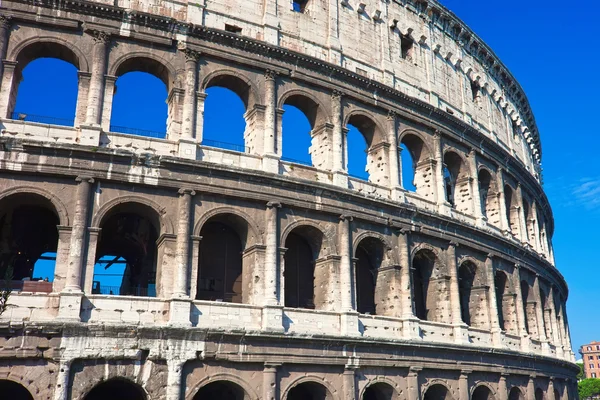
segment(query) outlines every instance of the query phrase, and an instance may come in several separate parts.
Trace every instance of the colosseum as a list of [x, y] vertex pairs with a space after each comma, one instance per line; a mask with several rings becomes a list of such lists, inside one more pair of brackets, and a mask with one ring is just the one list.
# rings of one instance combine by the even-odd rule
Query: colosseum
[[[576, 400], [576, 374], [566, 311], [567, 285], [553, 262], [553, 213], [542, 188], [540, 136], [525, 92], [497, 56], [468, 26], [436, 0], [245, 0], [89, 0], [3, 0], [0, 9], [0, 275], [13, 290], [0, 320], [0, 398], [10, 400], [208, 400], [405, 400]], [[77, 98], [73, 121], [34, 119], [15, 107], [24, 67], [40, 58], [57, 58], [77, 68]], [[153, 74], [166, 85], [168, 117], [163, 135], [154, 138], [112, 128], [111, 119], [116, 79], [134, 70]], [[233, 90], [245, 107], [244, 145], [234, 149], [203, 139], [210, 88]], [[281, 157], [286, 136], [282, 121], [286, 104], [297, 108], [310, 120], [310, 166]], [[353, 126], [366, 140], [366, 180], [348, 174], [348, 133]], [[120, 283], [108, 287], [94, 277], [98, 268], [115, 264], [124, 270]], [[34, 268], [40, 260], [52, 263], [52, 276], [41, 280]]]

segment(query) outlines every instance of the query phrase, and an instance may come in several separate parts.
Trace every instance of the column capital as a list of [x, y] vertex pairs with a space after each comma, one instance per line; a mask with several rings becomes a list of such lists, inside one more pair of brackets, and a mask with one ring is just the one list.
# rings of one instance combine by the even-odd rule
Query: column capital
[[178, 50], [184, 54], [186, 61], [189, 61], [198, 62], [201, 56], [201, 52], [194, 50], [191, 49], [186, 47], [187, 48], [180, 49]]
[[282, 365], [281, 363], [265, 362], [264, 365], [264, 371], [271, 372], [276, 372], [278, 368]]
[[64, 233], [71, 232], [72, 230], [72, 226], [58, 225], [57, 224], [57, 229], [59, 233]]
[[185, 195], [187, 194], [191, 196], [195, 196], [196, 194], [196, 193], [193, 189], [185, 188], [181, 188], [178, 190], [178, 194], [181, 195]]
[[94, 178], [89, 176], [77, 176], [75, 179], [75, 181], [79, 183], [80, 182], [94, 183]]
[[340, 221], [345, 221], [349, 222], [353, 221], [353, 216], [349, 215], [347, 215], [343, 214], [339, 216]]
[[103, 228], [95, 227], [88, 227], [88, 232], [93, 235], [99, 235], [101, 233], [102, 229]]
[[449, 243], [450, 248], [451, 247], [455, 247], [453, 248], [459, 247], [459, 243], [457, 241], [453, 240], [452, 239]]
[[270, 209], [273, 208], [281, 208], [282, 206], [282, 204], [280, 202], [276, 201], [270, 201], [266, 203], [266, 207]]
[[469, 375], [470, 374], [474, 371], [470, 370], [461, 370], [460, 373], [460, 379], [467, 379]]
[[110, 42], [111, 37], [110, 33], [94, 29], [89, 29], [85, 31], [85, 32], [92, 36], [94, 43], [106, 45]]
[[345, 96], [345, 93], [339, 90], [335, 89], [334, 89], [331, 94], [332, 99], [337, 100], [341, 100], [342, 97]]
[[436, 129], [434, 132], [434, 139], [439, 140], [441, 139], [442, 135], [441, 131]]
[[274, 81], [276, 78], [278, 74], [279, 73], [275, 71], [270, 69], [266, 69], [264, 73], [264, 78], [265, 76], [266, 81]]
[[0, 15], [0, 28], [10, 28], [12, 20], [12, 16]]
[[387, 114], [387, 120], [391, 122], [395, 122], [397, 115], [396, 111], [392, 110], [389, 110]]
[[486, 259], [492, 260], [492, 262], [495, 256], [495, 254], [491, 253], [487, 253], [486, 255]]
[[409, 368], [409, 376], [411, 373], [414, 377], [416, 375], [424, 369], [421, 367], [412, 366], [410, 367]]
[[510, 373], [504, 371], [500, 373], [500, 379], [502, 380], [506, 380], [510, 375]]

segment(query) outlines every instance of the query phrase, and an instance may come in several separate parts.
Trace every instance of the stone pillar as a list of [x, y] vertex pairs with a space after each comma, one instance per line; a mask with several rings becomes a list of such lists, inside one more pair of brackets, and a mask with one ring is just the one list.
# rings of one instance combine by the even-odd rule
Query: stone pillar
[[507, 382], [506, 382], [508, 374], [504, 373], [501, 373], [498, 385], [496, 400], [508, 400], [508, 391]]
[[186, 360], [176, 359], [167, 360], [168, 373], [167, 378], [166, 394], [165, 399], [168, 400], [180, 400], [181, 396], [182, 380], [182, 370]]
[[552, 376], [550, 376], [549, 379], [548, 387], [547, 391], [546, 398], [553, 400], [555, 399], [554, 394], [554, 379], [556, 379]]
[[5, 59], [10, 35], [11, 21], [12, 17], [8, 16], [0, 16], [0, 78], [3, 72], [3, 67], [1, 61]]
[[0, 87], [0, 118], [12, 118], [11, 111], [12, 113], [10, 102], [11, 104], [11, 97], [14, 91], [13, 88], [13, 84], [19, 85], [14, 80], [15, 69], [17, 65], [17, 62], [5, 60], [2, 60], [2, 67], [3, 71], [1, 84]]
[[457, 243], [452, 241], [449, 244], [447, 251], [447, 263], [450, 280], [450, 298], [451, 318], [451, 322], [454, 327], [455, 341], [458, 343], [465, 343], [468, 339], [468, 334], [466, 326], [462, 321], [461, 312], [460, 296], [457, 270], [456, 251]]
[[514, 274], [514, 285], [516, 294], [516, 298], [517, 318], [519, 326], [519, 331], [521, 338], [521, 349], [525, 351], [529, 350], [529, 337], [526, 328], [526, 317], [524, 309], [524, 302], [521, 288], [520, 273], [520, 265], [516, 263]]
[[397, 240], [399, 260], [401, 267], [400, 287], [401, 305], [401, 316], [403, 320], [403, 337], [407, 339], [416, 338], [419, 336], [418, 325], [418, 319], [414, 316], [413, 309], [413, 304], [411, 278], [411, 265], [409, 245], [409, 230], [400, 228], [397, 232]]
[[88, 211], [91, 185], [94, 181], [91, 177], [79, 177], [75, 179], [79, 183], [77, 187], [75, 211], [73, 219], [68, 264], [66, 284], [64, 291], [71, 292], [81, 292], [81, 282], [83, 262], [83, 258]]
[[[115, 86], [117, 78], [116, 76], [112, 76], [106, 75], [105, 79], [104, 102], [102, 111], [101, 126], [103, 130], [107, 132], [110, 131], [110, 123], [112, 115], [112, 108], [115, 91]], [[88, 79], [89, 82], [89, 76]]]
[[407, 378], [407, 389], [408, 395], [407, 400], [420, 400], [420, 394], [419, 373], [422, 368], [414, 367], [410, 367], [409, 372]]
[[263, 393], [262, 400], [278, 400], [278, 395], [277, 366], [273, 365], [265, 364], [263, 371]]
[[89, 227], [88, 230], [87, 259], [86, 261], [85, 270], [83, 280], [83, 289], [85, 293], [91, 294], [92, 292], [94, 268], [96, 261], [96, 252], [100, 234], [102, 229], [94, 227]]
[[519, 217], [520, 225], [519, 223], [520, 236], [520, 240], [524, 243], [529, 243], [527, 228], [527, 224], [525, 215], [524, 202], [522, 188], [521, 183], [517, 183], [517, 196], [519, 204]]
[[538, 331], [538, 337], [540, 341], [547, 341], [545, 329], [544, 310], [543, 311], [542, 297], [538, 274], [536, 274], [533, 290], [534, 290], [538, 299], [536, 303], [536, 316]]
[[530, 376], [528, 381], [527, 390], [527, 400], [536, 400], [535, 397], [535, 384], [534, 379], [535, 381], [535, 376]]
[[278, 233], [278, 209], [281, 208], [281, 204], [277, 202], [268, 202], [266, 206], [265, 221], [266, 230], [265, 241], [266, 246], [264, 280], [265, 288], [264, 299], [265, 305], [279, 305], [278, 295], [277, 285], [278, 281], [277, 271], [279, 246]]
[[344, 400], [355, 400], [356, 396], [356, 383], [355, 372], [354, 368], [350, 368], [346, 366], [343, 373], [343, 390], [344, 390], [342, 398]]
[[104, 32], [93, 30], [88, 32], [93, 38], [92, 72], [88, 94], [86, 117], [86, 125], [99, 126], [101, 122], [101, 115], [103, 103], [104, 91], [104, 77], [106, 72], [107, 56], [107, 52], [110, 41], [110, 35]]
[[176, 246], [176, 263], [175, 280], [173, 286], [173, 298], [188, 298], [188, 268], [190, 245], [190, 229], [193, 217], [191, 208], [192, 198], [195, 194], [194, 190], [186, 189], [180, 189], [178, 193], [179, 194], [178, 205], [178, 220]]
[[399, 196], [402, 194], [400, 177], [399, 156], [397, 137], [397, 114], [393, 111], [389, 111], [387, 118], [388, 140], [390, 144], [389, 151], [389, 175], [391, 195], [393, 200], [399, 200]]
[[182, 121], [181, 139], [193, 139], [195, 135], [196, 90], [198, 66], [198, 62], [200, 55], [199, 53], [188, 48], [182, 50], [185, 56], [185, 72], [184, 89], [185, 89], [182, 113], [183, 112]]
[[342, 101], [343, 95], [341, 91], [334, 90], [331, 97], [332, 105], [332, 122], [333, 126], [332, 139], [332, 171], [334, 175], [333, 182], [335, 185], [347, 188], [348, 181], [346, 161], [344, 155], [345, 151], [344, 146], [343, 111]]
[[276, 72], [271, 70], [267, 70], [264, 75], [265, 77], [265, 88], [264, 99], [265, 103], [264, 126], [264, 135], [263, 166], [263, 170], [274, 173], [278, 173], [279, 166], [276, 146], [277, 142], [277, 122], [276, 115], [277, 103]]
[[532, 209], [533, 215], [531, 216], [530, 217], [533, 224], [535, 239], [534, 237], [535, 244], [535, 248], [538, 253], [542, 253], [542, 248], [540, 234], [541, 236], [539, 225], [538, 217], [537, 206], [533, 205], [535, 206]]
[[56, 384], [54, 394], [54, 400], [68, 400], [69, 391], [70, 373], [71, 360], [60, 360], [59, 364], [59, 368], [56, 380]]
[[478, 174], [477, 163], [477, 154], [475, 150], [471, 149], [468, 155], [468, 159], [471, 178], [471, 187], [473, 203], [473, 214], [477, 221], [480, 226], [482, 225], [485, 219], [482, 209], [481, 194], [479, 188]]
[[203, 138], [204, 116], [204, 109], [206, 97], [206, 93], [200, 91], [196, 93], [196, 101], [195, 120], [196, 124], [195, 131], [196, 143], [202, 143]]
[[338, 227], [339, 248], [341, 260], [340, 261], [340, 278], [339, 278], [341, 290], [340, 298], [341, 302], [341, 312], [351, 311], [354, 309], [353, 292], [353, 278], [351, 246], [351, 232], [350, 223], [353, 219], [353, 217], [345, 215], [341, 215]]
[[469, 393], [469, 387], [468, 378], [470, 371], [461, 371], [459, 379], [459, 395], [460, 399], [465, 399], [465, 400], [470, 398]]
[[490, 329], [492, 333], [493, 345], [496, 347], [501, 347], [502, 345], [501, 330], [499, 322], [498, 307], [495, 286], [495, 276], [493, 262], [493, 254], [488, 254], [486, 258], [485, 268], [488, 284], [488, 305], [490, 320]]
[[504, 189], [504, 185], [503, 172], [502, 168], [498, 168], [496, 176], [496, 181], [498, 192], [499, 199], [498, 200], [500, 219], [500, 226], [501, 230], [506, 232], [510, 232], [510, 227], [508, 219], [508, 210], [506, 210], [506, 202]]
[[449, 214], [450, 210], [450, 204], [447, 202], [444, 184], [443, 169], [444, 164], [443, 161], [443, 157], [441, 137], [441, 133], [437, 130], [434, 135], [434, 151], [435, 171], [436, 193], [436, 199], [440, 213], [445, 214]]

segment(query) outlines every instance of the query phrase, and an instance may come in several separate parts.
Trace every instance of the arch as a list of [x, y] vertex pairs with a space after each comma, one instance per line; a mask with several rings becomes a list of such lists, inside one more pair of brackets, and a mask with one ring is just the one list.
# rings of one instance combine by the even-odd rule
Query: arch
[[8, 399], [15, 400], [34, 400], [34, 397], [26, 387], [20, 383], [9, 379], [0, 379], [0, 393]]
[[417, 247], [413, 253], [411, 265], [412, 265], [411, 273], [413, 296], [413, 304], [415, 316], [420, 319], [437, 322], [449, 323], [448, 313], [444, 311], [448, 309], [449, 305], [448, 300], [446, 295], [449, 291], [449, 280], [445, 270], [445, 266], [440, 262], [437, 254], [431, 246], [423, 244]]
[[[11, 52], [7, 59], [13, 61], [18, 61], [22, 70], [29, 63], [37, 58], [42, 58], [51, 56], [73, 64], [80, 72], [89, 72], [89, 64], [85, 55], [79, 48], [75, 46], [70, 42], [63, 39], [50, 36], [36, 36], [23, 41], [16, 45]], [[57, 54], [53, 55], [52, 50], [60, 50]], [[52, 47], [47, 48], [48, 44]]]
[[384, 274], [380, 274], [380, 269], [383, 265], [389, 249], [386, 245], [385, 241], [380, 239], [373, 231], [366, 235], [362, 235], [359, 242], [355, 244], [354, 254], [355, 262], [354, 270], [355, 280], [356, 309], [359, 313], [376, 315], [382, 311], [378, 310], [381, 306], [378, 296], [384, 289], [378, 290], [384, 282], [378, 282], [384, 279]]
[[470, 206], [471, 202], [469, 174], [467, 164], [461, 154], [453, 149], [449, 149], [444, 152], [443, 158], [444, 184], [446, 195], [446, 201], [458, 210], [465, 212], [469, 212], [471, 208]]
[[433, 153], [429, 144], [428, 141], [429, 136], [411, 128], [408, 128], [399, 133], [398, 138], [398, 143], [407, 142], [412, 143], [419, 144], [419, 147], [414, 149], [415, 151], [418, 150], [418, 153], [415, 153], [417, 159], [423, 161], [431, 158]]
[[495, 393], [490, 386], [484, 383], [480, 383], [474, 387], [471, 392], [471, 400], [495, 400]]
[[377, 377], [367, 382], [362, 389], [359, 394], [359, 399], [367, 400], [364, 397], [369, 387], [376, 385], [384, 385], [392, 389], [392, 397], [386, 397], [376, 399], [378, 400], [397, 400], [399, 397], [399, 393], [397, 383], [387, 377], [383, 376], [377, 376]]
[[294, 106], [301, 110], [307, 117], [313, 129], [331, 120], [330, 114], [321, 101], [309, 91], [297, 88], [293, 88], [284, 92], [284, 93], [279, 96], [278, 107], [281, 110], [286, 103]]
[[460, 264], [458, 272], [459, 288], [459, 292], [461, 312], [461, 317], [463, 322], [468, 325], [473, 325], [473, 317], [476, 313], [477, 305], [477, 300], [473, 292], [474, 288], [477, 271], [477, 265], [468, 259]]
[[123, 75], [128, 72], [134, 72], [134, 71], [150, 73], [160, 79], [167, 87], [167, 91], [170, 92], [172, 88], [178, 86], [176, 80], [177, 74], [177, 70], [173, 65], [163, 58], [161, 58], [151, 52], [141, 51], [133, 51], [124, 54], [113, 61], [108, 68], [108, 75], [118, 77]]
[[[420, 132], [410, 129], [404, 131], [399, 135], [398, 142], [401, 148], [406, 150], [412, 160], [412, 165], [408, 165], [405, 161], [406, 157], [402, 158], [402, 184], [403, 188], [408, 190], [413, 187], [416, 193], [428, 199], [433, 200], [434, 194], [433, 185], [430, 183], [433, 179], [432, 153], [426, 140]], [[406, 182], [407, 179], [412, 179], [412, 182]], [[403, 157], [402, 151], [399, 156]], [[410, 171], [405, 170], [410, 167]]]
[[535, 390], [535, 400], [545, 400], [546, 398], [544, 391], [539, 387], [538, 386]]
[[302, 400], [338, 400], [337, 391], [331, 385], [331, 384], [321, 377], [315, 375], [309, 374], [300, 377], [290, 383], [285, 389], [282, 393], [281, 398], [283, 400], [294, 400], [290, 397], [290, 393], [296, 388], [302, 385], [316, 385], [321, 387], [325, 390], [321, 397], [313, 396], [307, 396]]
[[360, 109], [354, 109], [344, 116], [344, 122], [343, 126], [347, 126], [349, 124], [354, 125], [361, 133], [367, 143], [368, 148], [385, 141], [386, 135], [384, 134], [385, 130], [381, 126], [378, 121], [376, 116], [366, 110]]
[[509, 184], [505, 184], [504, 188], [505, 200], [505, 207], [507, 219], [508, 226], [510, 231], [514, 236], [518, 236], [520, 230], [518, 206], [518, 201], [516, 193], [516, 190], [512, 188]]
[[126, 378], [119, 377], [117, 378], [112, 378], [97, 384], [83, 397], [83, 400], [103, 400], [110, 397], [113, 400], [150, 400], [148, 395], [142, 386]]
[[260, 244], [262, 243], [262, 236], [260, 227], [249, 214], [235, 207], [224, 206], [222, 207], [217, 207], [205, 212], [198, 220], [195, 225], [193, 231], [195, 236], [199, 236], [203, 226], [205, 225], [208, 220], [221, 214], [229, 214], [234, 215], [244, 220], [249, 230], [246, 240], [246, 246], [250, 246]]
[[[390, 242], [388, 238], [384, 235], [377, 232], [371, 231], [364, 231], [354, 237], [352, 245], [353, 253], [355, 253], [359, 245], [364, 239], [371, 238], [375, 239], [381, 242], [383, 245], [386, 253], [392, 250], [393, 247]], [[391, 254], [391, 256], [395, 256], [395, 254]], [[394, 257], [394, 262], [397, 261]]]
[[483, 166], [479, 168], [477, 177], [478, 181], [478, 187], [480, 194], [480, 204], [482, 215], [487, 218], [488, 222], [498, 227], [500, 222], [499, 214], [498, 194], [496, 182], [494, 178], [494, 174], [487, 168]]
[[300, 219], [290, 223], [282, 230], [280, 238], [280, 243], [285, 243], [289, 234], [297, 228], [305, 226], [307, 227], [311, 227], [318, 231], [322, 236], [323, 243], [322, 250], [319, 254], [319, 257], [324, 257], [333, 254], [337, 254], [337, 245], [331, 236], [326, 233], [326, 229], [320, 224], [310, 219]]
[[398, 400], [398, 392], [394, 386], [396, 386], [392, 383], [384, 380], [376, 380], [370, 382], [364, 387], [360, 396], [360, 399], [365, 400]]
[[234, 384], [242, 389], [247, 397], [243, 400], [259, 400], [259, 397], [250, 384], [237, 375], [229, 373], [224, 372], [218, 373], [207, 376], [196, 383], [191, 389], [187, 398], [190, 400], [194, 400], [202, 388], [216, 382], [225, 382]]
[[431, 383], [423, 388], [423, 393], [422, 400], [453, 400], [453, 397], [446, 383], [440, 380], [433, 380]]
[[522, 390], [518, 387], [517, 386], [514, 386], [510, 389], [509, 393], [508, 400], [525, 400], [525, 397]]
[[122, 196], [109, 200], [101, 206], [92, 218], [91, 227], [98, 228], [102, 222], [113, 209], [121, 204], [128, 203], [136, 203], [150, 208], [155, 212], [158, 217], [159, 225], [157, 228], [160, 234], [175, 234], [174, 227], [172, 220], [167, 216], [165, 208], [156, 202], [145, 197], [137, 195], [128, 195], [126, 196]]
[[56, 196], [47, 190], [33, 186], [23, 185], [18, 185], [10, 188], [0, 193], [0, 201], [9, 196], [16, 194], [30, 193], [38, 195], [45, 198], [52, 203], [54, 210], [57, 214], [61, 226], [70, 226], [69, 214], [67, 209], [63, 202]]
[[200, 90], [204, 92], [207, 89], [214, 86], [218, 86], [226, 88], [237, 94], [242, 100], [247, 111], [253, 108], [255, 104], [260, 104], [261, 100], [259, 97], [260, 92], [252, 80], [238, 70], [227, 68], [222, 68], [207, 74], [202, 80], [200, 86]]

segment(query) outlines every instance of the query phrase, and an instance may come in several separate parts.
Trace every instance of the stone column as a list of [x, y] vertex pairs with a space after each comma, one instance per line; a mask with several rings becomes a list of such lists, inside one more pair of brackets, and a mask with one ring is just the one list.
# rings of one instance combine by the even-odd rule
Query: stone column
[[492, 333], [493, 343], [495, 347], [502, 347], [501, 330], [499, 322], [498, 307], [495, 286], [495, 276], [493, 262], [493, 254], [488, 254], [486, 258], [485, 268], [488, 284], [488, 296], [489, 302], [488, 306], [490, 318], [490, 329]]
[[538, 335], [539, 340], [543, 342], [547, 340], [545, 329], [544, 310], [543, 311], [542, 297], [538, 274], [536, 274], [533, 290], [535, 291], [537, 299], [536, 306], [536, 315]]
[[277, 366], [273, 365], [265, 364], [263, 371], [263, 393], [262, 400], [278, 400], [278, 395]]
[[179, 196], [178, 203], [178, 221], [176, 245], [176, 263], [175, 280], [173, 286], [173, 298], [188, 298], [188, 266], [190, 246], [190, 241], [191, 221], [193, 217], [191, 208], [192, 198], [196, 193], [190, 189], [180, 189], [178, 192]]
[[166, 400], [180, 400], [181, 396], [182, 380], [182, 370], [186, 360], [176, 359], [167, 360], [168, 372], [167, 378], [166, 395]]
[[332, 139], [332, 171], [334, 175], [333, 182], [336, 185], [346, 188], [348, 184], [347, 170], [346, 161], [344, 156], [344, 152], [343, 111], [342, 101], [343, 95], [341, 91], [334, 90], [331, 97], [332, 105], [332, 122], [333, 126]]
[[[101, 126], [104, 131], [110, 131], [110, 123], [112, 114], [112, 110], [113, 102], [115, 91], [115, 86], [117, 78], [116, 76], [112, 76], [106, 75], [105, 79], [104, 102], [102, 111]], [[88, 79], [89, 82], [89, 76]]]
[[450, 281], [450, 298], [451, 318], [451, 322], [454, 327], [455, 339], [456, 343], [464, 343], [467, 339], [468, 332], [466, 326], [462, 321], [461, 312], [460, 296], [457, 270], [456, 255], [456, 248], [459, 244], [453, 241], [449, 243], [447, 251], [447, 262]]
[[423, 369], [416, 367], [410, 367], [409, 372], [407, 378], [407, 384], [408, 400], [420, 400], [420, 395], [419, 372]]
[[353, 278], [351, 246], [351, 236], [350, 223], [353, 219], [353, 217], [345, 215], [341, 215], [338, 227], [339, 248], [340, 254], [340, 278], [339, 278], [341, 290], [340, 298], [341, 300], [341, 311], [345, 312], [354, 310], [353, 291]]
[[265, 305], [279, 305], [277, 286], [278, 281], [277, 271], [279, 246], [278, 233], [278, 209], [281, 208], [281, 204], [277, 202], [268, 202], [266, 206], [265, 220], [266, 232], [265, 239], [266, 243], [264, 280], [265, 288], [264, 299]]
[[86, 117], [86, 125], [98, 126], [101, 122], [101, 115], [103, 103], [104, 91], [104, 77], [106, 72], [107, 56], [107, 52], [110, 41], [110, 35], [104, 32], [93, 30], [88, 32], [93, 38], [92, 72], [88, 94]]
[[555, 399], [554, 394], [554, 379], [556, 379], [552, 376], [550, 376], [549, 379], [548, 387], [547, 391], [546, 398], [554, 400]]
[[500, 227], [502, 231], [510, 231], [507, 211], [508, 212], [510, 210], [506, 210], [506, 202], [504, 189], [504, 185], [503, 172], [502, 168], [498, 168], [496, 176], [496, 181], [498, 192], [499, 199], [498, 200], [500, 219]]
[[522, 188], [520, 182], [517, 185], [517, 195], [519, 203], [518, 208], [519, 206], [519, 218], [520, 222], [519, 227], [520, 231], [520, 240], [524, 243], [529, 243], [527, 228], [527, 222], [525, 216], [524, 202]]
[[527, 400], [536, 400], [535, 397], [535, 384], [534, 379], [535, 381], [535, 376], [530, 376], [528, 381], [527, 390]]
[[2, 62], [6, 57], [6, 53], [8, 45], [10, 35], [11, 21], [12, 17], [8, 16], [0, 16], [0, 77], [2, 76], [3, 70]]
[[206, 93], [198, 91], [196, 94], [196, 106], [195, 115], [196, 115], [195, 119], [196, 123], [195, 132], [196, 142], [201, 144], [203, 140], [204, 115], [204, 108], [206, 96]]
[[94, 272], [94, 268], [96, 261], [96, 252], [100, 234], [102, 229], [94, 227], [88, 227], [88, 232], [87, 261], [86, 259], [85, 271], [83, 279], [83, 286], [84, 293], [92, 294], [93, 278]]
[[355, 370], [346, 366], [343, 373], [343, 390], [344, 390], [342, 398], [344, 400], [355, 400], [356, 396], [356, 385]]
[[185, 82], [184, 80], [185, 89], [182, 113], [182, 122], [181, 139], [194, 139], [195, 135], [196, 95], [198, 64], [200, 53], [185, 47], [182, 51], [185, 56]]
[[398, 199], [402, 192], [401, 188], [398, 145], [397, 140], [397, 114], [393, 111], [389, 111], [387, 118], [388, 140], [390, 144], [389, 151], [389, 161], [390, 187], [393, 201]]
[[91, 185], [95, 181], [89, 177], [79, 177], [75, 179], [79, 183], [77, 187], [75, 211], [73, 219], [68, 264], [66, 284], [64, 291], [71, 292], [81, 292], [81, 281], [86, 228]]
[[403, 337], [409, 339], [418, 337], [418, 319], [414, 316], [413, 309], [413, 304], [411, 278], [411, 266], [409, 244], [409, 230], [400, 228], [397, 232], [397, 240], [399, 260], [401, 267], [400, 287], [401, 305], [401, 316], [403, 320]]
[[70, 373], [71, 360], [60, 360], [59, 364], [59, 368], [56, 380], [56, 384], [54, 394], [54, 400], [68, 400], [69, 391]]
[[535, 244], [535, 248], [538, 253], [542, 253], [542, 248], [540, 235], [540, 231], [538, 217], [537, 206], [534, 205], [532, 209], [534, 215], [530, 216], [531, 220], [531, 223], [533, 223], [534, 232], [535, 238], [534, 237]]
[[461, 371], [461, 373], [459, 379], [459, 395], [460, 399], [465, 399], [465, 400], [470, 398], [469, 393], [469, 387], [468, 378], [470, 371]]
[[508, 393], [507, 382], [506, 382], [508, 374], [504, 373], [501, 373], [498, 385], [497, 395], [496, 400], [508, 400]]
[[277, 174], [279, 166], [276, 146], [277, 142], [277, 120], [276, 118], [277, 104], [276, 72], [271, 70], [267, 70], [264, 75], [265, 79], [265, 88], [264, 99], [265, 103], [264, 126], [264, 131], [263, 170]]
[[477, 154], [475, 150], [471, 149], [468, 155], [468, 159], [470, 171], [471, 179], [471, 185], [473, 204], [473, 214], [477, 220], [480, 225], [483, 225], [484, 218], [484, 214], [482, 210], [481, 194], [479, 188], [478, 174], [477, 163]]
[[10, 104], [11, 102], [11, 97], [14, 92], [13, 88], [13, 84], [19, 84], [14, 82], [15, 69], [17, 65], [17, 62], [5, 60], [1, 60], [3, 72], [0, 88], [0, 118], [12, 118], [11, 112], [12, 112]]
[[529, 337], [526, 328], [526, 317], [524, 309], [524, 302], [521, 288], [520, 271], [520, 265], [516, 263], [514, 274], [514, 285], [516, 294], [516, 298], [517, 318], [519, 326], [519, 331], [521, 338], [521, 349], [525, 351], [529, 350]]
[[440, 212], [440, 213], [447, 214], [450, 212], [450, 204], [447, 202], [444, 183], [443, 170], [444, 163], [443, 162], [443, 157], [441, 137], [441, 133], [437, 130], [434, 135], [434, 151], [435, 171], [436, 193], [436, 199]]

